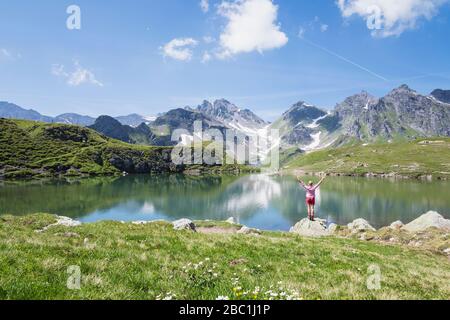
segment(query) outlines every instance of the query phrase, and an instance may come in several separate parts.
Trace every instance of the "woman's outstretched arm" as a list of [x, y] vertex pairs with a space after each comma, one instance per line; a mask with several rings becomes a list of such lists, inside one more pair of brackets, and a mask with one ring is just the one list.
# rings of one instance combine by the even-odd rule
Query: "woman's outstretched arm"
[[304, 182], [299, 178], [297, 176], [297, 179], [300, 185], [304, 188], [306, 188], [306, 186]]
[[325, 180], [326, 176], [323, 176], [322, 178], [316, 186], [315, 188], [317, 188], [321, 185], [324, 180]]

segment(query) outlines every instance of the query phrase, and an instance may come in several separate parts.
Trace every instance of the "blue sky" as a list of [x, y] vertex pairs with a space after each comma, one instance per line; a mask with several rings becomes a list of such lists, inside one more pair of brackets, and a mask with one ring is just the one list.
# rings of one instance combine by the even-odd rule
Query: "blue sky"
[[[226, 98], [239, 106], [249, 108], [270, 121], [300, 99], [325, 108], [331, 108], [346, 97], [363, 90], [379, 96], [404, 83], [425, 94], [436, 88], [450, 88], [450, 6], [448, 0], [408, 0], [398, 1], [376, 0], [209, 0], [200, 4], [201, 0], [136, 0], [126, 1], [112, 0], [34, 1], [17, 0], [0, 2], [0, 98], [49, 115], [72, 112], [97, 116], [102, 114], [117, 115], [136, 113], [154, 115], [172, 108], [200, 104], [203, 99]], [[69, 30], [66, 25], [68, 6], [74, 4], [81, 8], [81, 30]]]

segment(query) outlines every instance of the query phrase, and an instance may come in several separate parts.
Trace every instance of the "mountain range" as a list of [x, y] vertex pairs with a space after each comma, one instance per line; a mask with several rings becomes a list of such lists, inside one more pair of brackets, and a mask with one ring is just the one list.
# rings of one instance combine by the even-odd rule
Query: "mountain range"
[[381, 98], [375, 97], [364, 91], [348, 98], [335, 106], [334, 110], [327, 112], [316, 107], [302, 102], [295, 104], [278, 120], [270, 126], [280, 130], [281, 136], [281, 143], [284, 148], [299, 147], [306, 151], [332, 146], [337, 146], [353, 142], [364, 142], [369, 143], [379, 141], [389, 141], [399, 138], [413, 139], [419, 137], [450, 136], [450, 104], [441, 100], [443, 96], [422, 95], [413, 90], [406, 85], [402, 85]]
[[8, 102], [0, 102], [0, 117], [24, 119], [46, 122], [57, 122], [87, 126], [107, 136], [133, 144], [152, 145], [173, 145], [178, 142], [171, 141], [171, 133], [176, 129], [184, 129], [188, 131], [179, 140], [193, 140], [193, 125], [195, 121], [202, 121], [204, 129], [214, 128], [224, 132], [229, 129], [246, 134], [255, 134], [261, 137], [270, 129], [278, 129], [280, 133], [280, 146], [284, 149], [294, 149], [306, 152], [332, 146], [338, 146], [349, 143], [360, 142], [369, 143], [379, 141], [389, 141], [397, 139], [412, 139], [420, 137], [450, 136], [450, 90], [435, 89], [430, 95], [422, 95], [403, 84], [380, 99], [364, 91], [349, 97], [337, 104], [333, 110], [327, 111], [302, 101], [295, 104], [282, 114], [280, 118], [272, 123], [268, 123], [248, 109], [242, 109], [222, 98], [213, 102], [205, 101], [198, 106], [174, 109], [155, 117], [146, 117], [136, 114], [120, 117], [101, 116], [97, 119], [72, 113], [64, 114], [53, 118], [45, 116], [33, 110], [27, 110]]
[[[32, 109], [23, 108], [15, 104], [3, 101], [0, 101], [0, 118], [13, 119], [18, 119], [38, 121], [52, 123], [70, 124], [84, 126], [94, 125], [96, 118], [91, 117], [74, 113], [67, 113], [52, 117], [43, 115]], [[131, 115], [115, 117], [118, 121], [125, 125], [136, 127], [143, 123], [148, 123], [154, 120], [156, 117], [147, 117], [136, 114], [129, 114]]]

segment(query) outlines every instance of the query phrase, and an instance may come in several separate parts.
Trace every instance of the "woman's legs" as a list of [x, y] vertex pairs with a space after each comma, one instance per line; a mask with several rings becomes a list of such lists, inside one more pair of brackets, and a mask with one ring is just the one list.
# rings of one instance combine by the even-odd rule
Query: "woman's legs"
[[314, 209], [313, 205], [308, 204], [307, 206], [308, 212], [308, 219], [313, 220], [314, 218]]

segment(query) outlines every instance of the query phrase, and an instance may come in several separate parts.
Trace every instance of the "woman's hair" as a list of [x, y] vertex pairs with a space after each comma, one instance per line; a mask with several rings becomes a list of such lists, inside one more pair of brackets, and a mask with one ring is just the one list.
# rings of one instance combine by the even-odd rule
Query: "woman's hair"
[[312, 186], [313, 185], [313, 181], [309, 181], [308, 184], [308, 185]]

